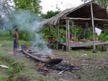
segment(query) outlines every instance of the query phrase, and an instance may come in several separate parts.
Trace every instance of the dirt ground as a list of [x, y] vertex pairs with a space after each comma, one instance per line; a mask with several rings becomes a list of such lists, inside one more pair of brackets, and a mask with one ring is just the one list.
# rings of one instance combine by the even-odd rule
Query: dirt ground
[[[62, 58], [62, 61], [59, 65], [58, 63], [59, 68], [58, 69], [57, 65], [52, 67], [46, 67], [42, 69], [39, 69], [37, 66], [37, 62], [31, 59], [26, 56], [21, 52], [17, 52], [19, 53], [15, 56], [13, 56], [12, 52], [12, 48], [8, 47], [2, 47], [2, 50], [6, 51], [15, 59], [21, 59], [26, 60], [27, 63], [28, 61], [28, 65], [34, 69], [35, 69], [36, 73], [37, 74], [50, 77], [53, 78], [58, 81], [98, 81], [98, 79], [97, 78], [101, 75], [98, 75], [99, 70], [103, 68], [104, 66], [108, 65], [107, 60], [107, 58], [92, 58], [88, 56], [89, 52], [91, 52], [91, 50], [87, 51], [88, 50], [74, 50], [74, 51], [72, 50], [68, 52], [60, 50], [52, 50], [52, 52], [55, 58]], [[104, 52], [100, 52], [96, 53], [96, 54], [100, 53], [105, 55], [106, 53], [107, 55], [108, 51]], [[108, 73], [106, 74], [103, 73], [103, 76], [108, 79], [107, 74], [108, 76]]]

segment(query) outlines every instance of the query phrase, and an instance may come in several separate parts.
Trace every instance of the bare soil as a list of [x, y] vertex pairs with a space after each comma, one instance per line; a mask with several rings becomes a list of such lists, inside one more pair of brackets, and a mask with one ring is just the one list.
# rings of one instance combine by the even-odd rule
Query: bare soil
[[[71, 69], [66, 69], [66, 70], [62, 68], [62, 69], [59, 70], [57, 69], [45, 67], [43, 69], [38, 68], [37, 63], [39, 63], [35, 61], [28, 57], [23, 54], [24, 53], [18, 52], [19, 53], [15, 56], [13, 56], [12, 52], [12, 48], [8, 47], [5, 47], [1, 48], [5, 51], [7, 51], [13, 58], [14, 59], [19, 60], [19, 59], [23, 60], [22, 59], [26, 61], [28, 65], [28, 67], [30, 67], [36, 71], [34, 73], [37, 77], [37, 75], [41, 75], [43, 76], [52, 78], [58, 81], [99, 81], [97, 80], [98, 76], [98, 72], [105, 66], [107, 66], [107, 58], [92, 58], [88, 56], [88, 53], [91, 51], [83, 50], [85, 52], [82, 52], [82, 50], [76, 50], [68, 52], [60, 50], [52, 50], [53, 55], [57, 58], [61, 58], [63, 59], [62, 61], [59, 65], [59, 67], [61, 63], [61, 65], [65, 65], [62, 67], [69, 68], [69, 66], [73, 66], [72, 67]], [[108, 72], [106, 75], [104, 72], [102, 76], [105, 76], [106, 80], [108, 78], [108, 76], [107, 78]], [[105, 53], [103, 51], [102, 54], [107, 54], [107, 50]]]

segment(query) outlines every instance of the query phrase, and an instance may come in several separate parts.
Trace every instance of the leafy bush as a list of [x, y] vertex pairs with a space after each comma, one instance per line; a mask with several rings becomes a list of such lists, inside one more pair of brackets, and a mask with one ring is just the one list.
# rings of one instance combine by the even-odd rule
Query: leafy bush
[[6, 40], [11, 40], [12, 38], [11, 34], [10, 36], [10, 31], [0, 30], [0, 39], [1, 41]]
[[[4, 30], [0, 30], [0, 39], [1, 41], [6, 40], [12, 40], [14, 31], [13, 29], [11, 30], [7, 30], [9, 31]], [[33, 32], [30, 32], [26, 30], [23, 30], [19, 31], [19, 33], [20, 37], [19, 35], [20, 38], [18, 39], [28, 41], [32, 39], [33, 37]]]
[[107, 41], [108, 39], [108, 29], [106, 27], [105, 30], [104, 28], [102, 32], [98, 37], [99, 40]]
[[18, 39], [28, 41], [32, 40], [34, 33], [32, 32], [27, 31], [29, 30], [23, 30], [19, 32], [19, 36], [20, 38]]
[[46, 26], [46, 27], [43, 28], [40, 32], [42, 33], [45, 40], [48, 40], [48, 36], [49, 38], [52, 34], [55, 38], [56, 36], [57, 31], [56, 28], [52, 27], [50, 27], [50, 28]]
[[75, 26], [77, 27], [73, 27], [72, 30], [72, 35], [74, 40], [77, 41], [78, 41], [78, 40], [81, 36], [82, 32], [82, 28], [79, 26]]

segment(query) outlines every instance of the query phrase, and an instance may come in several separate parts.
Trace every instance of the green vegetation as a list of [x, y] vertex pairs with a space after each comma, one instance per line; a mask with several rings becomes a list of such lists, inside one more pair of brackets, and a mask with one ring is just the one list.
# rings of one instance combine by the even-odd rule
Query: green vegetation
[[[9, 20], [5, 24], [5, 19], [2, 18], [2, 15], [0, 18], [1, 23], [0, 21], [1, 26], [0, 29], [6, 29], [2, 27], [6, 27], [8, 29], [4, 30], [0, 30], [0, 64], [3, 64], [8, 66], [9, 67], [8, 69], [4, 69], [0, 68], [0, 81], [56, 81], [54, 78], [56, 77], [51, 78], [50, 76], [44, 76], [37, 73], [36, 68], [31, 66], [28, 60], [20, 59], [18, 58], [20, 57], [15, 57], [12, 55], [13, 39], [14, 26], [13, 29], [10, 30], [11, 25], [17, 25], [22, 28], [24, 27], [25, 30], [22, 29], [20, 32], [20, 39], [19, 43], [20, 45], [24, 45], [31, 46], [32, 42], [30, 42], [34, 39], [34, 35], [37, 33], [42, 33], [42, 34], [46, 42], [50, 36], [51, 35], [53, 35], [56, 39], [57, 35], [57, 28], [55, 27], [44, 27], [41, 31], [37, 32], [31, 32], [30, 33], [29, 28], [25, 28], [31, 26], [32, 22], [36, 20], [36, 15], [33, 15], [31, 12], [35, 13], [33, 14], [37, 14], [46, 19], [50, 18], [54, 16], [60, 12], [59, 10], [57, 11], [48, 11], [47, 14], [42, 14], [41, 11], [40, 0], [13, 0], [15, 3], [15, 8], [13, 10], [16, 10], [15, 15], [23, 17], [26, 17], [15, 21], [20, 21], [18, 20], [25, 19], [25, 20], [22, 25], [22, 23], [18, 23], [14, 22], [13, 14], [10, 14], [11, 10], [11, 9], [7, 8], [9, 7], [3, 6], [6, 12], [4, 12], [4, 13]], [[71, 50], [68, 52], [70, 56], [72, 56], [72, 59], [79, 59], [76, 61], [82, 61], [82, 58], [85, 64], [87, 63], [85, 62], [93, 62], [92, 68], [94, 65], [95, 67], [95, 62], [96, 64], [100, 63], [99, 61], [105, 61], [105, 63], [107, 63], [108, 56], [107, 52], [102, 52], [98, 51], [98, 52], [94, 54], [91, 49], [89, 50], [79, 50], [75, 51]], [[98, 69], [94, 67], [94, 68], [85, 69], [81, 70], [82, 71], [78, 73], [81, 75], [81, 79], [83, 77], [87, 78], [87, 81], [88, 81], [89, 78], [89, 81], [107, 81], [108, 79], [108, 66], [107, 64], [105, 64], [99, 68]], [[84, 28], [84, 29], [79, 26], [74, 26], [70, 32], [72, 32], [73, 40], [78, 41], [79, 39], [83, 39], [92, 40], [93, 36], [93, 33], [91, 28]], [[106, 41], [108, 40], [108, 31], [107, 27], [103, 29], [105, 31], [101, 33], [101, 35], [95, 37], [99, 39], [99, 40]], [[106, 8], [108, 7], [108, 0], [94, 0], [103, 7]], [[59, 33], [60, 31], [60, 37], [62, 33], [66, 38], [66, 29], [65, 27], [61, 27]], [[8, 5], [8, 3], [3, 3], [4, 5]], [[87, 0], [81, 0], [84, 1], [89, 1]], [[75, 71], [77, 75], [78, 72]], [[85, 59], [83, 58], [88, 57]], [[12, 51], [7, 51], [10, 50]], [[21, 10], [21, 14], [20, 12]], [[28, 11], [32, 11], [30, 12]], [[29, 18], [28, 16], [29, 14]], [[3, 19], [4, 21], [3, 23]], [[11, 22], [12, 20], [12, 24]], [[8, 25], [9, 23], [9, 27]], [[98, 63], [96, 63], [97, 61]], [[98, 64], [100, 65], [102, 64]], [[83, 81], [85, 81], [84, 79]], [[27, 24], [28, 23], [30, 24]], [[62, 57], [62, 54], [61, 55]]]
[[[0, 30], [0, 41], [10, 40], [11, 42], [13, 39], [13, 34], [14, 30], [13, 29], [11, 30]], [[31, 41], [33, 37], [34, 33], [27, 30], [20, 30], [19, 33], [20, 31], [19, 35], [20, 33], [20, 38], [18, 39], [26, 41]]]
[[99, 40], [107, 41], [108, 39], [108, 29], [106, 27], [105, 30], [104, 28], [102, 32], [98, 37]]
[[[81, 39], [90, 40], [94, 39], [93, 38], [93, 34], [92, 27], [91, 27], [84, 29], [79, 26], [74, 26], [76, 27], [72, 27], [72, 31], [69, 32], [72, 32], [73, 40], [77, 41]], [[56, 31], [57, 28], [56, 27], [52, 27], [51, 25], [50, 29], [47, 25], [46, 27], [44, 27], [41, 31], [43, 35], [45, 40], [47, 40], [50, 35], [53, 35], [55, 38], [57, 35], [57, 29]], [[103, 32], [99, 35], [100, 36], [95, 35], [97, 39], [98, 37], [98, 40], [105, 41], [107, 41], [108, 39], [108, 32], [107, 28], [106, 28], [101, 31], [105, 31]], [[65, 38], [66, 36], [66, 31], [64, 27], [61, 27], [59, 33], [60, 31], [60, 35], [63, 34]]]
[[12, 36], [11, 38], [10, 33], [9, 31], [1, 30], [0, 31], [0, 39], [1, 41], [6, 40], [11, 40]]
[[[10, 68], [8, 69], [3, 71], [3, 70], [1, 71], [5, 73], [5, 75], [2, 75], [0, 78], [1, 81], [41, 81], [39, 80], [44, 81], [56, 81], [58, 80], [54, 80], [53, 78], [47, 76], [43, 76], [36, 72], [36, 70], [34, 71], [33, 67], [30, 66], [27, 60], [17, 58], [19, 59], [16, 58], [18, 57], [14, 57], [10, 54], [8, 53], [10, 52], [3, 50], [5, 49], [0, 48], [1, 52], [0, 50], [0, 64], [5, 64]], [[77, 72], [73, 74], [80, 74], [82, 78], [85, 77], [88, 79], [89, 77], [89, 81], [107, 81], [108, 77], [107, 78], [108, 72], [107, 74], [108, 68], [108, 66], [106, 65], [102, 67], [99, 68], [101, 69], [94, 69], [93, 71], [89, 71], [89, 69], [85, 70], [82, 70], [78, 72]], [[67, 52], [67, 56], [68, 54], [70, 55], [75, 59], [79, 59], [83, 57], [83, 56], [81, 55], [86, 54], [88, 55], [86, 56], [90, 58], [89, 62], [91, 59], [91, 63], [92, 61], [94, 65], [98, 60], [104, 59], [103, 60], [107, 59], [108, 55], [107, 52], [102, 52], [98, 51], [98, 52], [94, 54], [90, 48], [90, 50], [88, 49], [86, 50], [75, 50], [77, 51], [69, 50], [71, 51]], [[9, 47], [13, 46], [10, 44], [10, 45], [8, 44], [12, 41], [0, 41], [3, 45], [4, 44], [5, 47], [3, 48], [7, 48], [8, 45], [8, 47], [11, 46]], [[21, 40], [22, 45], [24, 42], [25, 44], [28, 42], [22, 41]], [[86, 81], [88, 81], [87, 79]]]
[[74, 26], [76, 27], [72, 27], [72, 33], [73, 39], [74, 41], [78, 41], [79, 39], [80, 37], [81, 39], [81, 35], [83, 30], [80, 26]]
[[76, 50], [70, 50], [69, 54], [70, 54], [74, 57], [76, 58], [82, 56], [80, 55], [86, 54], [89, 58], [96, 59], [107, 59], [108, 57], [107, 50], [106, 52], [102, 52], [99, 50], [97, 50], [97, 53], [93, 53], [92, 50], [93, 49], [83, 49], [85, 50], [81, 49], [82, 50], [78, 49]]
[[43, 37], [47, 42], [48, 38], [49, 37], [52, 35], [55, 37], [56, 37], [56, 28], [51, 26], [50, 28], [47, 26], [43, 28], [40, 32], [42, 33]]
[[[92, 0], [97, 3], [107, 10], [108, 4], [108, 0]], [[92, 1], [90, 0], [80, 0], [83, 1], [84, 3], [87, 2]]]
[[[24, 72], [28, 71], [24, 68], [23, 61], [19, 60], [19, 61], [13, 59], [10, 55], [6, 54], [5, 53], [7, 52], [2, 52], [4, 51], [0, 52], [0, 57], [1, 57], [0, 61], [6, 62], [5, 65], [6, 63], [9, 68], [7, 69], [5, 69], [5, 74], [9, 76], [5, 77], [3, 75], [0, 79], [2, 80], [0, 81], [18, 81], [18, 78], [20, 81], [24, 81], [23, 80], [23, 77], [22, 80], [21, 79], [20, 75], [21, 76], [25, 76], [26, 73]], [[26, 77], [26, 81], [29, 81], [27, 77], [27, 74]], [[2, 64], [3, 64], [3, 63], [2, 62]]]
[[43, 14], [41, 14], [42, 18], [47, 19], [52, 17], [58, 14], [60, 11], [49, 11], [45, 14], [41, 13]]
[[8, 55], [3, 54], [7, 52], [2, 53], [4, 52], [1, 53], [0, 51], [0, 64], [4, 64], [8, 66], [10, 68], [8, 69], [1, 69], [0, 67], [0, 73], [2, 72], [2, 74], [0, 74], [0, 79], [0, 81], [57, 81], [53, 79], [46, 76], [43, 76], [39, 74], [36, 74], [36, 69], [35, 71], [32, 67], [31, 69], [29, 64], [26, 63], [28, 62], [21, 59], [17, 60], [19, 59], [15, 59]]
[[[73, 27], [71, 33], [72, 31], [73, 40], [77, 41], [81, 39], [92, 40], [93, 39], [93, 35], [92, 30], [91, 28], [85, 29], [83, 29], [79, 26], [75, 26], [77, 27]], [[41, 30], [39, 31], [40, 34], [41, 32], [43, 36], [46, 41], [49, 39], [47, 38], [51, 36], [49, 35], [53, 35], [56, 39], [57, 35], [56, 27], [50, 27], [50, 28], [46, 26], [47, 27], [45, 27]], [[38, 33], [38, 32], [31, 32], [27, 30], [20, 30], [20, 34], [19, 32], [20, 36], [20, 40], [28, 41], [32, 41], [34, 38], [36, 33]], [[11, 41], [13, 40], [13, 36], [12, 38], [13, 34], [13, 30], [8, 31], [0, 30], [0, 41], [10, 40]], [[98, 36], [96, 34], [96, 38], [98, 38], [98, 40], [105, 41], [107, 41], [108, 39], [108, 30], [105, 28], [102, 33]], [[60, 35], [63, 34], [65, 38], [66, 36], [66, 31], [63, 27], [61, 28], [60, 29]]]
[[[101, 70], [96, 71], [96, 79], [93, 81], [107, 81], [108, 79], [108, 75], [107, 77], [108, 73], [107, 70], [108, 72], [108, 66], [105, 66], [100, 69]], [[100, 75], [101, 75], [101, 76], [100, 77]], [[105, 76], [102, 76], [103, 75]]]
[[16, 9], [19, 10], [21, 9], [26, 10], [30, 10], [31, 12], [39, 14], [40, 12], [41, 6], [38, 4], [42, 1], [38, 0], [14, 0], [15, 6]]
[[[13, 47], [13, 41], [9, 41], [5, 40], [4, 41], [0, 41], [0, 45], [3, 47]], [[26, 41], [20, 40], [19, 43], [20, 45], [24, 45], [31, 46], [32, 44], [32, 42], [30, 41]]]
[[[2, 69], [1, 71], [1, 67], [0, 70], [0, 81], [41, 81], [39, 80], [46, 81], [57, 81], [53, 79], [46, 76], [43, 76], [36, 72], [36, 68], [34, 68], [34, 65], [32, 68], [32, 64], [26, 59], [19, 59], [19, 56], [18, 58], [14, 56], [13, 56], [8, 52], [10, 51], [6, 51], [0, 47], [0, 64], [3, 64], [8, 66], [10, 68], [6, 69]], [[11, 41], [6, 41], [8, 42], [5, 41], [4, 45], [5, 47], [3, 48], [11, 47], [11, 43], [10, 45], [7, 44]], [[22, 43], [28, 43], [23, 41], [22, 41]], [[2, 72], [2, 75], [1, 73]]]
[[[0, 81], [6, 81], [8, 79], [8, 75], [6, 74], [6, 70], [1, 68], [0, 69]], [[6, 65], [8, 64], [4, 61], [3, 60], [3, 59], [0, 54], [0, 66], [2, 64]]]

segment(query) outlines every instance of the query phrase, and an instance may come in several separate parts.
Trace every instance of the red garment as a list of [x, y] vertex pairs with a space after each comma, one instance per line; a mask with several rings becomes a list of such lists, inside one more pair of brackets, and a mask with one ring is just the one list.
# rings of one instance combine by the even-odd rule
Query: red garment
[[70, 41], [72, 38], [72, 34], [70, 34]]
[[48, 39], [48, 43], [50, 44], [51, 43], [51, 39]]

